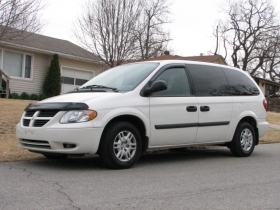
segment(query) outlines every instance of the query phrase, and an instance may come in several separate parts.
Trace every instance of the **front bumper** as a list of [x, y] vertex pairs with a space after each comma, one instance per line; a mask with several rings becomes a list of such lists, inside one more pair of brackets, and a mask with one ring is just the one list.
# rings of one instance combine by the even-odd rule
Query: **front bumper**
[[94, 154], [97, 152], [100, 140], [102, 134], [103, 128], [56, 128], [52, 128], [40, 130], [32, 129], [26, 129], [22, 127], [19, 123], [16, 128], [16, 134], [19, 141], [21, 147], [35, 152], [42, 153], [49, 153], [72, 154]]

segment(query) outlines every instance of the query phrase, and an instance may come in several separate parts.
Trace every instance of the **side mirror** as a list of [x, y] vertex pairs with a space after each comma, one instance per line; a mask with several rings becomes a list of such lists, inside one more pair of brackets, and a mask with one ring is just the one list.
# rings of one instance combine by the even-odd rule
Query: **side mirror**
[[152, 87], [146, 87], [143, 92], [144, 97], [145, 96], [148, 96], [153, 93], [156, 92], [162, 91], [167, 89], [167, 85], [165, 81], [163, 80], [160, 80], [153, 82], [151, 86]]

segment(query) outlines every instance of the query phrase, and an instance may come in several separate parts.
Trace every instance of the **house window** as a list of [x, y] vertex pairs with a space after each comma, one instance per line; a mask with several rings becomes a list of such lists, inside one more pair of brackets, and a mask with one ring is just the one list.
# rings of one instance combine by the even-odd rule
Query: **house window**
[[31, 78], [31, 65], [32, 57], [29, 55], [25, 55], [25, 66], [24, 64], [25, 68], [25, 73], [24, 77], [27, 78]]
[[3, 54], [3, 62], [2, 67], [5, 73], [6, 72], [9, 76], [23, 78], [27, 79], [31, 79], [32, 61], [32, 57], [31, 55], [23, 54], [15, 52], [9, 51], [4, 51]]
[[87, 82], [88, 80], [76, 78], [66, 77], [61, 76], [63, 77], [61, 77], [62, 79], [62, 84], [66, 84], [80, 86]]
[[267, 93], [266, 96], [271, 96], [275, 94], [275, 93], [279, 91], [279, 87], [274, 85], [268, 84], [266, 84], [267, 89], [265, 90], [267, 90], [266, 93]]
[[62, 75], [61, 79], [62, 77], [62, 84], [65, 84], [74, 85], [74, 78], [68, 77], [63, 77]]
[[89, 80], [81, 79], [76, 78], [75, 85], [76, 85], [80, 86], [84, 84]]

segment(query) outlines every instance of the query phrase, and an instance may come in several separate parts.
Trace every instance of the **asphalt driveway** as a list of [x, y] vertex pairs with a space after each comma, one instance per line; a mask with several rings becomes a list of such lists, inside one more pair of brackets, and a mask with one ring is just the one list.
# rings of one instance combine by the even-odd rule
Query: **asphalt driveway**
[[56, 161], [47, 159], [18, 162], [0, 163], [0, 210], [26, 209], [142, 209], [247, 209], [279, 209], [280, 205], [280, 144], [269, 144], [267, 145], [258, 145], [252, 155], [247, 158], [239, 158], [233, 157], [228, 149], [224, 148], [203, 149], [180, 152], [145, 154], [133, 168], [126, 170], [109, 170], [102, 167], [97, 157], [77, 158]]

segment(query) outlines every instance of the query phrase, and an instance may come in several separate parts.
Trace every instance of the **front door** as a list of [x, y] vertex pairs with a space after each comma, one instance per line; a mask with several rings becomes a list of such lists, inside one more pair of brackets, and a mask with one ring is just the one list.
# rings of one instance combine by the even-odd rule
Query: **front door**
[[151, 134], [149, 144], [149, 148], [156, 147], [186, 145], [194, 142], [197, 133], [198, 113], [197, 109], [198, 105], [197, 98], [193, 96], [189, 83], [185, 68], [184, 66], [180, 66], [172, 67], [163, 70], [156, 80], [164, 80], [167, 84], [167, 90], [162, 91], [155, 93], [150, 96], [150, 116]]

